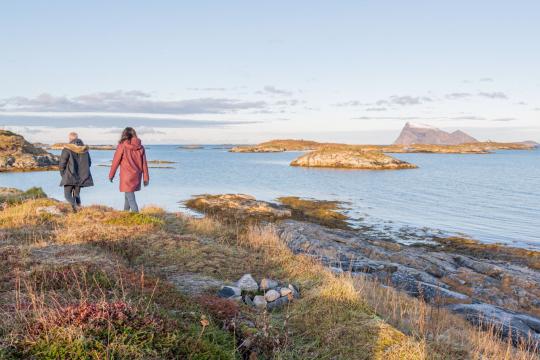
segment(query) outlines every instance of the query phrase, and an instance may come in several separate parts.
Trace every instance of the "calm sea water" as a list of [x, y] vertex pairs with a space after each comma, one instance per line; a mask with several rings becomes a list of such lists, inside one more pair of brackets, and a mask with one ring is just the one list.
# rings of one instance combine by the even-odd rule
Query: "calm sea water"
[[[425, 227], [455, 233], [463, 233], [485, 242], [498, 242], [540, 249], [540, 151], [503, 151], [488, 155], [412, 154], [398, 154], [394, 156], [418, 165], [420, 169], [393, 171], [368, 171], [298, 168], [287, 165], [300, 154], [294, 152], [282, 153], [238, 154], [210, 146], [197, 150], [179, 149], [175, 146], [148, 146], [148, 159], [175, 161], [174, 169], [151, 169], [151, 185], [137, 194], [139, 205], [155, 204], [172, 211], [181, 209], [180, 202], [195, 194], [210, 193], [246, 193], [265, 200], [272, 200], [279, 196], [290, 195], [348, 202], [349, 214], [368, 223], [382, 224], [386, 227]], [[62, 199], [58, 172], [0, 173], [0, 185], [25, 189], [34, 186], [42, 187], [50, 196]], [[82, 199], [85, 204], [106, 204], [120, 209], [123, 205], [123, 194], [118, 192], [118, 183], [110, 184], [107, 179], [109, 168], [94, 166], [92, 170], [96, 186], [82, 191]], [[94, 165], [105, 164], [112, 158], [112, 151], [92, 151]]]

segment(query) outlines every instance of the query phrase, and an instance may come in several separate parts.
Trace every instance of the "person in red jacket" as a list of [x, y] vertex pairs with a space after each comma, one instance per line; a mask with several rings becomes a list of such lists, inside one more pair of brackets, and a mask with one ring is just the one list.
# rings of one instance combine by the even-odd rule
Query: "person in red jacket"
[[145, 151], [145, 149], [137, 135], [135, 130], [130, 127], [126, 127], [123, 131], [112, 162], [112, 166], [109, 175], [109, 180], [112, 182], [119, 166], [120, 168], [120, 192], [125, 192], [125, 200], [124, 211], [138, 212], [138, 207], [135, 196], [135, 192], [141, 190], [141, 177], [145, 186], [149, 185], [149, 175]]

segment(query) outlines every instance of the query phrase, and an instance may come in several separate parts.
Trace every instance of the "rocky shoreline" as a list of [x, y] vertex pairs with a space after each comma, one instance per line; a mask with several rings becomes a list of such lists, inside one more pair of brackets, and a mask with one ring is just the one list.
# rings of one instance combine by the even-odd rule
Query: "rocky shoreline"
[[58, 157], [49, 153], [43, 149], [35, 146], [27, 141], [21, 136], [6, 130], [0, 130], [0, 172], [13, 172], [36, 171], [58, 170]]
[[[251, 197], [245, 202], [246, 195], [214, 195], [203, 199], [195, 198], [188, 202], [187, 206], [199, 211], [235, 221], [259, 221], [272, 222], [281, 238], [294, 253], [307, 255], [323, 263], [337, 273], [348, 273], [354, 276], [367, 277], [385, 286], [391, 286], [428, 302], [448, 309], [474, 324], [487, 328], [495, 327], [503, 337], [510, 338], [514, 342], [527, 341], [540, 346], [540, 252], [503, 246], [485, 245], [473, 241], [448, 238], [441, 239], [433, 238], [424, 244], [420, 243], [405, 245], [356, 229], [325, 226], [312, 217], [299, 216], [298, 210], [289, 206], [259, 201]], [[195, 206], [203, 201], [205, 206]]]

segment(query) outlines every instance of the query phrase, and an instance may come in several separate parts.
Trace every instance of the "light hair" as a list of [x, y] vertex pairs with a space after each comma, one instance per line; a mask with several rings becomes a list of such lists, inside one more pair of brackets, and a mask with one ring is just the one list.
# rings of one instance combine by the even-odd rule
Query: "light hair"
[[75, 132], [70, 132], [69, 135], [69, 140], [72, 141], [78, 139], [78, 134]]

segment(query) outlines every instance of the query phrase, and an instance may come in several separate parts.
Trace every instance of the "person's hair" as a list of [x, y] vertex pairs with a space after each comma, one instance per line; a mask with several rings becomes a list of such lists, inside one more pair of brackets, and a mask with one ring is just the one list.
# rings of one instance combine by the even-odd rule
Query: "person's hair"
[[136, 138], [137, 136], [135, 129], [134, 129], [131, 127], [126, 127], [123, 131], [121, 137], [119, 141], [119, 143], [121, 143], [127, 140], [127, 141], [131, 141], [132, 138]]
[[70, 132], [69, 135], [69, 139], [70, 141], [74, 141], [74, 140], [78, 139], [78, 134], [75, 132]]

